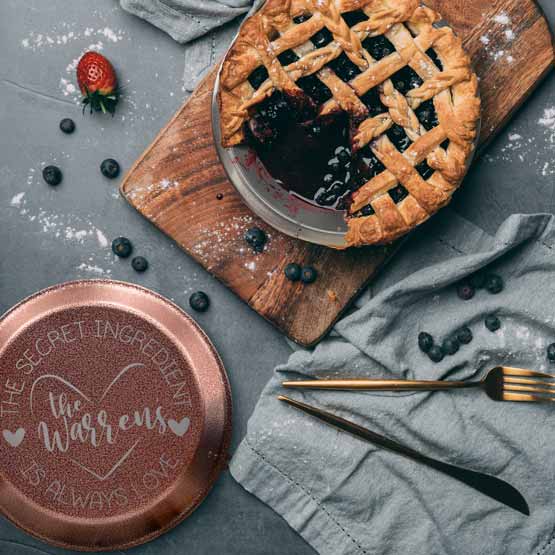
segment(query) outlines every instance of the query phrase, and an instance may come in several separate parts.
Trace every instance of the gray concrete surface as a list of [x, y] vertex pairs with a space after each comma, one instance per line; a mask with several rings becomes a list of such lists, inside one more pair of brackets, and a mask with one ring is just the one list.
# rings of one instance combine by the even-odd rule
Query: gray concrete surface
[[[243, 438], [250, 413], [275, 364], [286, 359], [290, 350], [282, 336], [206, 273], [116, 195], [119, 181], [106, 181], [98, 171], [99, 162], [108, 156], [118, 159], [125, 171], [184, 100], [183, 79], [184, 48], [156, 29], [121, 11], [114, 0], [77, 1], [1, 0], [0, 13], [0, 312], [37, 290], [65, 280], [83, 277], [109, 277], [139, 283], [165, 294], [187, 310], [188, 293], [200, 288], [208, 292], [214, 304], [205, 315], [193, 315], [214, 341], [228, 370], [234, 394], [234, 446]], [[459, 213], [491, 232], [507, 215], [516, 212], [553, 212], [555, 207], [555, 133], [548, 109], [555, 110], [555, 74], [550, 75], [475, 165], [452, 205]], [[139, 555], [170, 553], [249, 555], [308, 554], [314, 552], [278, 516], [239, 487], [226, 472], [203, 504], [189, 519], [160, 539], [131, 551]], [[101, 48], [113, 61], [126, 88], [116, 118], [82, 117], [72, 88], [74, 61], [90, 44]], [[44, 545], [0, 518], [0, 554], [69, 553]], [[138, 252], [148, 258], [152, 267], [143, 275], [136, 274], [127, 262], [115, 260], [103, 242], [119, 235], [131, 238]], [[55, 190], [46, 186], [40, 177], [42, 166], [53, 162], [64, 170], [64, 183]], [[74, 117], [79, 127], [74, 135], [66, 136], [57, 130], [60, 118]], [[555, 21], [554, 0], [540, 0], [553, 29]]]

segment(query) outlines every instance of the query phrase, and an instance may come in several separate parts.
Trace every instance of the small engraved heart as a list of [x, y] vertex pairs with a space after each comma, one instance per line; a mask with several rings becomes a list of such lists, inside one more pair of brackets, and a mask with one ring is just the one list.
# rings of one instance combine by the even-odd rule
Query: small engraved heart
[[3, 430], [2, 434], [7, 443], [13, 447], [18, 447], [24, 439], [25, 434], [25, 430], [22, 428], [18, 428], [14, 433], [9, 430]]
[[190, 424], [190, 419], [187, 417], [185, 417], [178, 422], [173, 419], [168, 419], [168, 424], [173, 433], [177, 436], [181, 437], [188, 431]]

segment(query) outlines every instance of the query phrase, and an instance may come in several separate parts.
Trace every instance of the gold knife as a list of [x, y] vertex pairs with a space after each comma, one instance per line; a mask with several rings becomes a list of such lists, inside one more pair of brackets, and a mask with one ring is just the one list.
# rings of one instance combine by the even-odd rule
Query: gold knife
[[279, 394], [278, 399], [291, 405], [300, 410], [358, 438], [394, 452], [426, 465], [458, 480], [480, 492], [528, 516], [530, 512], [527, 502], [520, 492], [510, 484], [496, 477], [456, 466], [427, 456], [388, 438], [334, 414]]

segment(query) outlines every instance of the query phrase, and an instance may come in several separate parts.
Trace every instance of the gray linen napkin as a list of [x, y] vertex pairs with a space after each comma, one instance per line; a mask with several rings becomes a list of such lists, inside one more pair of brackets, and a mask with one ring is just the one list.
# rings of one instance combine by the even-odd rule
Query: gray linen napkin
[[[449, 211], [445, 211], [417, 233], [403, 247], [374, 288], [372, 298], [336, 325], [333, 333], [313, 350], [299, 350], [277, 371], [265, 389], [248, 425], [248, 434], [232, 458], [231, 475], [249, 491], [273, 508], [322, 555], [386, 554], [543, 555], [555, 553], [554, 525], [555, 415], [554, 406], [522, 403], [496, 403], [477, 390], [407, 394], [283, 390], [279, 383], [286, 378], [347, 376], [428, 379], [477, 379], [498, 363], [547, 370], [546, 346], [555, 340], [555, 227], [552, 215], [512, 216], [501, 226], [494, 238]], [[441, 474], [340, 432], [275, 399], [280, 392], [335, 412], [434, 457], [501, 477], [516, 486], [525, 495], [532, 512], [528, 518]], [[417, 334], [425, 329], [440, 340], [464, 324], [471, 328], [475, 339], [456, 354], [435, 365], [417, 349]], [[505, 278], [505, 291], [495, 296], [481, 289], [471, 301], [458, 299], [454, 283], [485, 265]], [[496, 334], [485, 329], [484, 316], [495, 312], [503, 324]]]
[[[183, 80], [183, 88], [190, 93], [205, 74], [223, 55], [237, 30], [239, 23], [238, 17], [247, 13], [253, 4], [253, 0], [120, 0], [121, 8], [149, 22], [166, 32], [176, 41], [184, 44], [190, 43], [185, 52]], [[256, 0], [254, 4], [258, 5], [261, 0]]]

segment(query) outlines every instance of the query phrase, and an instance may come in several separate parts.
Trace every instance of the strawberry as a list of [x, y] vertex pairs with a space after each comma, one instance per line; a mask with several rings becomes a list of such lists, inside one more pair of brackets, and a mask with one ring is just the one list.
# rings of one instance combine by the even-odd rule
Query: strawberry
[[84, 97], [82, 101], [84, 110], [87, 105], [90, 107], [90, 111], [101, 111], [104, 113], [110, 112], [113, 116], [119, 97], [119, 93], [117, 85], [117, 79], [115, 71], [109, 60], [97, 52], [89, 51], [82, 56], [77, 66], [77, 81], [80, 89]]

